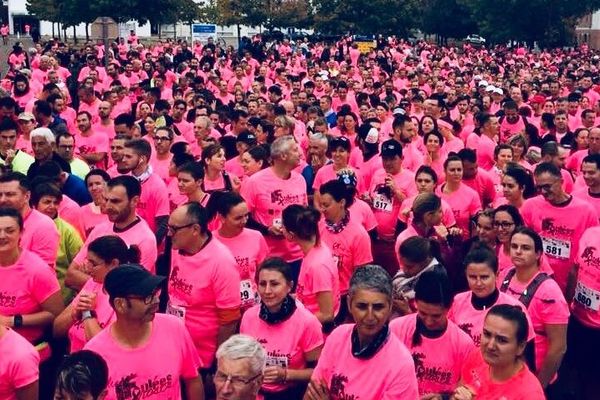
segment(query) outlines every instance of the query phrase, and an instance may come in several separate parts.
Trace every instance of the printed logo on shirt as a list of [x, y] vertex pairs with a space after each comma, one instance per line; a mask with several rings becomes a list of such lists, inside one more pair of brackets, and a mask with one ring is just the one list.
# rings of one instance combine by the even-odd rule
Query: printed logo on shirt
[[331, 380], [330, 389], [330, 393], [333, 399], [338, 400], [358, 400], [358, 396], [351, 394], [345, 394], [345, 387], [348, 382], [348, 377], [344, 375], [340, 374], [333, 374]]
[[581, 255], [581, 257], [585, 262], [587, 265], [592, 266], [598, 268], [600, 268], [600, 257], [595, 257], [593, 252], [597, 251], [595, 247], [589, 246], [584, 249]]
[[283, 190], [279, 189], [271, 192], [271, 203], [280, 205], [280, 206], [284, 207], [291, 204], [299, 204], [303, 203], [305, 195], [283, 194]]
[[141, 400], [159, 394], [168, 390], [173, 386], [173, 378], [171, 374], [161, 378], [157, 377], [138, 384], [135, 380], [137, 374], [132, 374], [125, 376], [115, 384], [115, 392], [117, 400]]
[[472, 332], [473, 324], [469, 323], [464, 323], [466, 324], [459, 324], [459, 328], [469, 335], [473, 340], [477, 347], [479, 347], [481, 339], [481, 334], [479, 334], [473, 335]]
[[416, 374], [418, 380], [421, 381], [428, 380], [426, 381], [434, 382], [440, 384], [450, 384], [452, 375], [450, 371], [445, 371], [438, 367], [427, 366], [425, 363], [426, 355], [422, 353], [413, 353], [412, 356], [414, 361]]
[[541, 225], [542, 231], [556, 237], [557, 236], [570, 237], [574, 235], [575, 231], [576, 230], [568, 228], [558, 225], [554, 225], [554, 218], [543, 218]]
[[191, 295], [193, 284], [189, 284], [185, 279], [177, 277], [180, 270], [179, 266], [175, 266], [171, 274], [170, 281], [172, 287], [177, 290], [187, 295]]
[[240, 276], [241, 278], [245, 278], [249, 277], [249, 271], [250, 261], [248, 257], [240, 257], [236, 256], [235, 259], [239, 268], [240, 272]]
[[0, 307], [12, 308], [16, 307], [16, 303], [17, 297], [16, 295], [11, 295], [6, 292], [0, 292]]

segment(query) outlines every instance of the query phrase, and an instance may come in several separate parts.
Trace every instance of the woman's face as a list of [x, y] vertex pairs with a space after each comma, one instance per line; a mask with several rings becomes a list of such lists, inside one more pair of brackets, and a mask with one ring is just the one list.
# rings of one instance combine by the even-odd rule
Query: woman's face
[[268, 309], [278, 309], [286, 297], [291, 292], [292, 286], [292, 282], [288, 282], [282, 273], [275, 270], [264, 269], [259, 272], [258, 279], [258, 291], [262, 301]]
[[497, 238], [499, 242], [505, 245], [509, 243], [511, 236], [515, 229], [515, 222], [512, 217], [508, 212], [504, 211], [500, 211], [495, 213], [494, 220], [494, 227], [496, 231]]
[[337, 147], [331, 152], [331, 156], [335, 166], [337, 170], [338, 169], [347, 167], [349, 160], [350, 153], [345, 149], [341, 147]]
[[242, 167], [246, 176], [250, 176], [262, 169], [263, 161], [257, 161], [247, 152], [242, 154], [240, 161]]
[[103, 260], [95, 253], [91, 251], [88, 251], [86, 259], [87, 263], [88, 271], [93, 280], [97, 283], [103, 283], [105, 277], [109, 271], [109, 265]]
[[191, 174], [187, 172], [180, 172], [177, 174], [178, 184], [178, 188], [181, 194], [186, 195], [190, 195], [197, 191], [201, 184], [201, 180], [195, 180]]
[[356, 122], [352, 116], [345, 116], [344, 121], [344, 127], [349, 131], [354, 131], [356, 126]]
[[542, 253], [535, 252], [535, 245], [533, 239], [527, 235], [519, 233], [513, 235], [510, 242], [510, 255], [513, 263], [516, 268], [525, 268], [537, 265]]
[[5, 216], [0, 218], [0, 253], [11, 251], [13, 251], [18, 248], [19, 244], [21, 229], [20, 229], [16, 219], [12, 217]]
[[140, 117], [145, 118], [149, 113], [150, 115], [151, 110], [150, 106], [146, 103], [144, 103], [139, 107]]
[[463, 175], [463, 165], [461, 161], [450, 161], [447, 166], [445, 170], [446, 176], [448, 182], [458, 183], [461, 182]]
[[470, 263], [466, 268], [465, 272], [468, 284], [470, 289], [477, 298], [483, 298], [492, 294], [496, 288], [496, 275], [487, 263]]
[[523, 197], [523, 189], [512, 176], [504, 175], [502, 179], [502, 183], [503, 195], [509, 202], [513, 202], [518, 200]]
[[507, 149], [503, 149], [499, 151], [497, 158], [497, 166], [502, 170], [503, 170], [507, 163], [511, 162], [513, 158], [513, 153], [511, 150]]
[[430, 135], [427, 139], [426, 143], [426, 148], [429, 153], [437, 153], [440, 149], [440, 142], [439, 138], [433, 135]]
[[97, 204], [99, 200], [103, 200], [104, 194], [106, 187], [106, 183], [102, 177], [98, 175], [91, 175], [87, 180], [87, 187], [90, 194], [95, 203]]
[[320, 199], [320, 211], [322, 212], [325, 219], [331, 221], [333, 220], [343, 212], [344, 208], [344, 200], [338, 202], [328, 193], [324, 193], [326, 194], [321, 194]]
[[553, 103], [554, 102], [548, 101], [544, 103], [543, 108], [543, 112], [546, 113], [550, 113], [554, 114], [555, 111], [555, 107]]
[[154, 119], [151, 117], [146, 117], [144, 120], [144, 127], [147, 133], [151, 135], [154, 135], [155, 125], [156, 127]]
[[520, 357], [523, 353], [526, 343], [519, 344], [517, 341], [517, 327], [516, 323], [495, 315], [489, 315], [485, 318], [480, 347], [484, 359], [486, 363], [493, 367], [501, 367], [514, 364], [518, 357]]
[[218, 152], [207, 160], [207, 168], [209, 168], [221, 171], [224, 169], [226, 159], [225, 158], [225, 152], [222, 148]]
[[391, 312], [391, 301], [389, 297], [382, 293], [376, 291], [365, 289], [358, 289], [351, 294], [348, 298], [348, 308], [355, 322], [360, 339], [371, 338], [378, 334], [389, 319]]
[[443, 306], [439, 304], [435, 304], [427, 303], [417, 299], [416, 304], [417, 312], [418, 316], [428, 330], [441, 330], [445, 328], [447, 324], [447, 317], [448, 309]]
[[519, 160], [523, 157], [525, 150], [521, 143], [514, 143], [516, 144], [511, 144], [511, 146], [513, 150], [513, 158], [517, 160]]
[[248, 219], [249, 213], [247, 205], [245, 202], [243, 202], [231, 208], [228, 214], [224, 217], [220, 216], [223, 227], [231, 229], [236, 231], [241, 232], [246, 225]]
[[493, 219], [485, 215], [480, 215], [477, 220], [476, 227], [477, 235], [480, 240], [485, 243], [494, 247], [496, 243], [496, 232], [493, 225]]
[[52, 219], [56, 218], [58, 214], [58, 210], [60, 202], [57, 197], [53, 196], [46, 195], [41, 197], [37, 205], [36, 206], [36, 210], [47, 216]]
[[432, 176], [426, 173], [421, 173], [417, 175], [415, 180], [417, 189], [419, 194], [424, 193], [433, 193], [435, 189], [435, 183]]
[[577, 148], [578, 150], [587, 149], [588, 147], [588, 139], [589, 131], [585, 129], [582, 129], [578, 134], [576, 138]]
[[422, 126], [423, 134], [426, 134], [434, 130], [434, 124], [432, 119], [430, 118], [424, 118], [422, 121]]

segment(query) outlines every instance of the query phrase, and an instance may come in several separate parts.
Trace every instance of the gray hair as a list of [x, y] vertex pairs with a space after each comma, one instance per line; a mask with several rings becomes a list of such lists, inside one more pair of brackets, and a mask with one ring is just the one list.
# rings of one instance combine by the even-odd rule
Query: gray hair
[[270, 147], [271, 159], [279, 159], [282, 155], [287, 153], [295, 142], [294, 137], [290, 135], [286, 135], [278, 138], [274, 140]]
[[379, 265], [367, 264], [355, 270], [350, 280], [349, 297], [352, 298], [356, 291], [363, 289], [384, 294], [391, 300], [392, 296], [392, 281], [388, 273]]
[[212, 123], [209, 117], [205, 116], [197, 116], [195, 121], [199, 121], [202, 125], [204, 129], [207, 129], [212, 127]]
[[32, 131], [30, 135], [30, 139], [32, 139], [35, 137], [41, 137], [45, 138], [49, 145], [50, 144], [54, 144], [55, 142], [55, 137], [54, 133], [48, 128], [42, 127], [41, 128], [37, 128]]
[[263, 372], [266, 365], [266, 352], [262, 345], [254, 338], [250, 336], [242, 334], [236, 334], [231, 337], [220, 345], [216, 353], [216, 358], [219, 359], [224, 358], [230, 360], [237, 360], [248, 359], [251, 369], [251, 373], [255, 375]]
[[325, 146], [326, 148], [327, 146], [329, 141], [327, 135], [320, 132], [316, 132], [310, 135], [309, 136], [309, 141], [319, 142], [320, 144]]

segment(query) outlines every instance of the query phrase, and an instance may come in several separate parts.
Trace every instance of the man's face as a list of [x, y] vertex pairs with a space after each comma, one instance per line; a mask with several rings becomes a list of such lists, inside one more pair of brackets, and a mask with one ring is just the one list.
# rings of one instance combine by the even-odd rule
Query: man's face
[[53, 150], [53, 143], [48, 143], [45, 137], [36, 137], [31, 137], [31, 143], [34, 154], [35, 160], [46, 160], [50, 158], [52, 154]]
[[187, 107], [183, 104], [179, 104], [173, 108], [173, 114], [172, 112], [173, 119], [177, 120], [175, 121], [180, 121], [183, 117], [187, 109]]
[[118, 135], [122, 135], [131, 136], [131, 129], [125, 124], [114, 125], [115, 134]]
[[511, 109], [507, 108], [503, 111], [505, 112], [506, 119], [508, 122], [513, 124], [518, 122], [519, 117], [516, 109]]
[[300, 149], [297, 143], [294, 142], [290, 147], [290, 148], [286, 154], [287, 159], [287, 163], [290, 167], [294, 168], [298, 166], [300, 163], [301, 158], [300, 155]]
[[19, 182], [15, 180], [10, 182], [0, 183], [0, 207], [10, 207], [15, 209], [21, 212], [29, 202], [30, 196], [30, 192], [23, 190], [20, 186]]
[[321, 98], [319, 101], [319, 103], [320, 107], [323, 112], [328, 112], [331, 107], [331, 103], [325, 98]]
[[587, 113], [586, 113], [584, 118], [583, 121], [582, 120], [584, 126], [589, 128], [590, 127], [594, 126], [595, 122], [595, 117], [594, 113], [590, 112], [589, 112]]
[[457, 103], [457, 107], [460, 114], [464, 114], [468, 112], [469, 108], [469, 104], [467, 100], [461, 100], [461, 101]]
[[79, 130], [81, 131], [79, 132], [86, 132], [91, 129], [91, 122], [87, 115], [85, 114], [79, 114], [81, 115], [77, 116], [76, 122]]
[[74, 156], [74, 145], [75, 141], [73, 137], [61, 137], [58, 144], [57, 149], [57, 154], [64, 159], [68, 161], [72, 161]]
[[510, 95], [511, 99], [517, 103], [517, 104], [521, 103], [522, 99], [521, 89], [516, 87], [515, 87], [511, 89]]
[[440, 111], [440, 108], [437, 101], [432, 99], [426, 99], [424, 103], [424, 111], [425, 115], [436, 117], [437, 117]]
[[250, 101], [248, 104], [248, 113], [253, 116], [257, 115], [258, 111], [258, 102], [254, 101]]
[[592, 128], [589, 133], [588, 138], [588, 142], [589, 150], [591, 154], [595, 154], [600, 153], [600, 128]]
[[234, 122], [232, 128], [233, 132], [239, 133], [247, 129], [248, 122], [248, 118], [240, 116], [238, 120], [239, 121]]
[[160, 129], [155, 132], [154, 139], [157, 153], [163, 155], [168, 153], [172, 142], [167, 131], [163, 129]]
[[568, 123], [567, 116], [564, 114], [557, 114], [559, 115], [555, 115], [554, 120], [556, 127], [559, 131], [564, 131], [568, 129]]
[[133, 149], [129, 148], [124, 148], [122, 152], [122, 159], [120, 164], [124, 170], [129, 172], [134, 170], [138, 167], [142, 157], [139, 156]]
[[382, 157], [382, 161], [384, 169], [388, 174], [396, 175], [399, 171], [400, 172], [402, 162], [402, 158], [398, 156], [393, 156], [391, 157]]
[[592, 163], [584, 162], [581, 167], [582, 176], [587, 186], [591, 188], [596, 188], [600, 186], [600, 169], [597, 167], [596, 163]]
[[469, 180], [475, 178], [477, 174], [478, 170], [478, 166], [477, 163], [473, 163], [468, 161], [463, 161], [463, 179]]
[[324, 144], [322, 140], [313, 139], [309, 139], [309, 146], [308, 151], [309, 157], [322, 158], [324, 158], [326, 154], [327, 148], [327, 146], [326, 141]]
[[252, 371], [249, 359], [230, 360], [222, 356], [218, 361], [217, 370], [214, 376], [214, 381], [217, 400], [254, 400], [261, 386], [263, 380], [262, 375], [255, 376]]
[[119, 185], [111, 188], [107, 188], [105, 195], [106, 202], [105, 205], [105, 211], [110, 221], [116, 223], [127, 221], [132, 214], [135, 213], [135, 209], [138, 199], [137, 195], [130, 200], [127, 195], [125, 187]]
[[563, 192], [561, 185], [562, 179], [554, 176], [549, 173], [545, 172], [534, 176], [535, 185], [537, 190], [544, 198], [547, 201], [554, 204], [558, 203]]
[[4, 152], [8, 150], [14, 150], [16, 146], [17, 134], [18, 133], [14, 130], [8, 130], [4, 131], [0, 131], [0, 150]]
[[112, 105], [108, 102], [104, 101], [100, 103], [98, 110], [98, 114], [101, 119], [109, 118], [112, 110]]
[[171, 238], [173, 249], [179, 249], [186, 250], [193, 246], [194, 241], [198, 240], [198, 235], [194, 233], [198, 231], [198, 224], [191, 225], [189, 217], [186, 214], [187, 206], [181, 206], [174, 210], [169, 217], [168, 224], [168, 233]]

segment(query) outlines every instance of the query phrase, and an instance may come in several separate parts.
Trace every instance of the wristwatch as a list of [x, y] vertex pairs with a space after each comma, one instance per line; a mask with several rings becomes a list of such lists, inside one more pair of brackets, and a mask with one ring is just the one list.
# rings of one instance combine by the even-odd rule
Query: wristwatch
[[84, 321], [91, 318], [96, 318], [96, 314], [94, 311], [86, 310], [81, 313], [81, 321]]
[[15, 314], [13, 318], [13, 326], [16, 328], [22, 327], [23, 325], [23, 316], [19, 314]]

